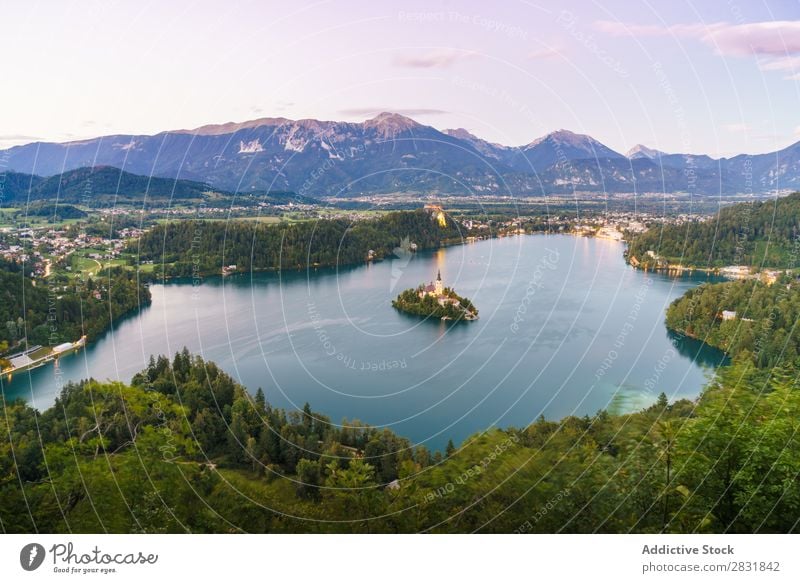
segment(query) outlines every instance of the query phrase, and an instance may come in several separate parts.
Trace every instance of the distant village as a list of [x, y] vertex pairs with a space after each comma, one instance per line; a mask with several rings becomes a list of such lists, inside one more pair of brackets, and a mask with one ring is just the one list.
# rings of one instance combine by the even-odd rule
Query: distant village
[[128, 240], [137, 238], [143, 233], [143, 229], [131, 228], [124, 228], [115, 232], [115, 237], [92, 236], [82, 232], [72, 235], [66, 229], [25, 227], [17, 229], [5, 227], [0, 229], [0, 256], [7, 261], [14, 261], [25, 264], [33, 277], [45, 277], [49, 275], [53, 265], [57, 263], [63, 264], [66, 271], [70, 271], [71, 267], [67, 261], [71, 254], [80, 251], [87, 251], [84, 256], [99, 263], [105, 261], [117, 259], [123, 251]]
[[[109, 228], [115, 221], [124, 224], [152, 224], [159, 220], [200, 218], [205, 219], [230, 219], [243, 218], [276, 222], [287, 220], [343, 219], [353, 221], [366, 220], [375, 215], [374, 211], [352, 210], [300, 202], [288, 201], [283, 204], [266, 204], [221, 207], [205, 205], [143, 210], [124, 207], [98, 209], [89, 216], [100, 223], [110, 234], [104, 236], [88, 234], [68, 226], [24, 224], [0, 226], [0, 258], [26, 264], [26, 273], [35, 278], [47, 277], [55, 268], [68, 272], [73, 270], [72, 254], [96, 263], [88, 264], [94, 272], [109, 262], [119, 260], [129, 241], [140, 237], [146, 228], [137, 227]], [[626, 234], [643, 232], [654, 221], [678, 224], [698, 218], [694, 215], [678, 214], [666, 219], [640, 212], [618, 211], [591, 214], [579, 220], [567, 214], [538, 215], [509, 217], [502, 214], [481, 216], [471, 213], [463, 213], [457, 210], [452, 211], [464, 227], [464, 236], [467, 241], [541, 232], [571, 234], [619, 241], [623, 241]], [[425, 207], [444, 216], [444, 209], [437, 203], [427, 203]], [[226, 266], [222, 274], [235, 271], [235, 266]], [[387, 199], [378, 197], [383, 203]]]

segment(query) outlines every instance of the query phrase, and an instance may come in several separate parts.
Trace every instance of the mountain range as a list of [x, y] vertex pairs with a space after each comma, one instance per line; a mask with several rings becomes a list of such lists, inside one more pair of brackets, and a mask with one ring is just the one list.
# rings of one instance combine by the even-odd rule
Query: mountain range
[[704, 195], [800, 190], [800, 142], [773, 153], [716, 159], [704, 155], [665, 153], [639, 145], [623, 156], [590, 136], [560, 129], [517, 148], [485, 141], [464, 129], [438, 130], [396, 113], [382, 113], [362, 123], [268, 118], [164, 132], [154, 135], [113, 135], [66, 143], [36, 142], [0, 151], [7, 169], [31, 175], [53, 176], [84, 167], [110, 166], [138, 175], [191, 181], [212, 189], [235, 192], [290, 191], [313, 197], [362, 194], [408, 192], [453, 194], [534, 196], [555, 193], [685, 193]]

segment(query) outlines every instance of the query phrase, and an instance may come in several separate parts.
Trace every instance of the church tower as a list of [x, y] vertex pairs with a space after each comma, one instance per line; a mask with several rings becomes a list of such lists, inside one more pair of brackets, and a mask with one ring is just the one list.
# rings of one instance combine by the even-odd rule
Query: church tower
[[443, 293], [443, 282], [442, 280], [440, 271], [438, 271], [437, 274], [437, 278], [435, 282], [435, 291], [436, 295], [442, 295]]

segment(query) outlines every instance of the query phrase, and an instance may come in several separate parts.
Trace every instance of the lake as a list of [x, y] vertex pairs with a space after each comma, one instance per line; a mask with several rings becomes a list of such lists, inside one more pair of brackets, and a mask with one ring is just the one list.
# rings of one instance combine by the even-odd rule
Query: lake
[[[588, 414], [601, 410], [627, 411], [651, 404], [663, 390], [671, 399], [696, 397], [723, 354], [706, 346], [670, 335], [663, 324], [668, 304], [706, 276], [675, 278], [634, 270], [624, 263], [622, 242], [562, 235], [533, 235], [486, 240], [347, 269], [211, 278], [198, 287], [188, 282], [152, 286], [152, 305], [122, 322], [82, 352], [60, 358], [60, 363], [20, 374], [2, 385], [6, 400], [20, 396], [42, 410], [52, 404], [63, 383], [88, 377], [125, 381], [145, 367], [151, 354], [171, 354], [185, 347], [218, 364], [252, 392], [261, 386], [272, 405], [299, 410], [306, 402], [338, 424], [345, 417], [387, 428], [435, 450], [491, 427], [524, 426], [542, 415], [549, 419]], [[416, 318], [394, 311], [390, 302], [402, 290], [434, 279], [440, 270], [445, 284], [471, 299], [480, 311], [480, 320], [455, 324]]]

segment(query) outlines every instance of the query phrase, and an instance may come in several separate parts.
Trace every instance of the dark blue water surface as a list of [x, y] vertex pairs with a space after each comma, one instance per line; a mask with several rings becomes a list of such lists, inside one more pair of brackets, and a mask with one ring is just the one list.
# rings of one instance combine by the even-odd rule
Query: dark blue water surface
[[[261, 386], [273, 405], [300, 409], [306, 401], [337, 423], [346, 417], [385, 427], [435, 449], [492, 426], [524, 426], [541, 415], [554, 419], [573, 414], [590, 414], [605, 408], [630, 410], [650, 404], [662, 390], [671, 398], [696, 397], [721, 355], [718, 351], [670, 335], [662, 323], [667, 305], [701, 280], [689, 277], [675, 279], [634, 270], [623, 262], [621, 243], [597, 239], [538, 235], [488, 240], [350, 269], [209, 279], [197, 288], [186, 282], [152, 286], [152, 306], [125, 320], [82, 352], [62, 358], [57, 367], [51, 365], [18, 375], [3, 386], [6, 399], [21, 397], [44, 409], [52, 404], [62, 383], [89, 377], [127, 381], [145, 366], [151, 354], [172, 353], [186, 347], [221, 366], [252, 391]], [[397, 314], [390, 302], [401, 290], [435, 278], [439, 269], [446, 283], [474, 301], [481, 319], [456, 325]]]

